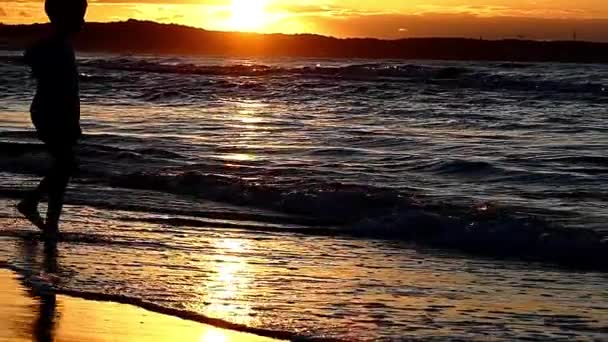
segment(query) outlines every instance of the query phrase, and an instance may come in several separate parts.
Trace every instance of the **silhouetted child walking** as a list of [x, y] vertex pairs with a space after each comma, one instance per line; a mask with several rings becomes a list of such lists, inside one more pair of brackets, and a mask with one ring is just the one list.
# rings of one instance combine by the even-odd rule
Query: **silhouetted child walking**
[[[63, 207], [64, 195], [70, 178], [77, 166], [74, 149], [81, 135], [80, 122], [80, 107], [78, 75], [74, 51], [70, 41], [73, 35], [82, 29], [87, 6], [86, 0], [45, 0], [45, 10], [50, 20], [52, 29], [50, 36], [38, 42], [25, 52], [25, 62], [31, 67], [32, 73], [37, 82], [36, 94], [31, 105], [31, 117], [38, 134], [39, 139], [43, 141], [47, 150], [53, 159], [53, 165], [36, 189], [29, 193], [17, 206], [18, 210], [49, 237], [55, 237], [59, 230], [59, 221]], [[41, 218], [38, 209], [39, 203], [45, 194], [49, 195], [46, 222]]]

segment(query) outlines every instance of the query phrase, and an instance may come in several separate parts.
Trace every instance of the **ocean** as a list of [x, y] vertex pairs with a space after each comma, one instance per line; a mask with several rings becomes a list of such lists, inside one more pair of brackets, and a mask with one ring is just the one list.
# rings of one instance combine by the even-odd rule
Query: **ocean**
[[[83, 139], [78, 150], [80, 169], [69, 190], [63, 220], [58, 291], [125, 298], [204, 320], [208, 318], [302, 337], [349, 340], [470, 339], [608, 339], [608, 69], [607, 65], [383, 60], [200, 57], [81, 54], [80, 59]], [[24, 256], [24, 244], [33, 229], [15, 212], [14, 203], [28, 189], [34, 186], [49, 162], [33, 131], [28, 110], [35, 84], [15, 52], [0, 52], [0, 265], [19, 271], [36, 266]]]

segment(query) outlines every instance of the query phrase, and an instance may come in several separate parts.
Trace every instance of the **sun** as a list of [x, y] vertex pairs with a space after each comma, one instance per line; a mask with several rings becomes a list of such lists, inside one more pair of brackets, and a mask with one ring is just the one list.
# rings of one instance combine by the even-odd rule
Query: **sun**
[[266, 10], [268, 4], [268, 0], [232, 0], [230, 7], [230, 18], [228, 23], [229, 29], [240, 31], [255, 31], [263, 29], [266, 24], [267, 26], [269, 19], [269, 15]]

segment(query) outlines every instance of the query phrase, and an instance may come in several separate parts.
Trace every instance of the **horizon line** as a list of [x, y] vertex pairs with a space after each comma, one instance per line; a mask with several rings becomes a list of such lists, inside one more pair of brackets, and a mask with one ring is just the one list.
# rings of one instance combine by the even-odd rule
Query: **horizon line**
[[[179, 23], [165, 23], [147, 19], [128, 18], [128, 19], [109, 21], [92, 21], [85, 24], [97, 24], [102, 25], [106, 24], [137, 23], [145, 23], [154, 24], [162, 26], [173, 26], [191, 29], [206, 32], [224, 33], [231, 34], [264, 35], [268, 36], [272, 35], [293, 36], [312, 36], [340, 40], [366, 40], [389, 41], [414, 40], [438, 40], [443, 39], [448, 40], [453, 39], [488, 41], [518, 41], [541, 42], [567, 42], [603, 44], [608, 44], [608, 41], [575, 39], [536, 39], [522, 35], [507, 36], [499, 38], [484, 38], [482, 34], [480, 37], [454, 36], [426, 36], [414, 37], [388, 38], [368, 36], [346, 36], [342, 37], [317, 33], [306, 32], [294, 33], [270, 32], [242, 31], [236, 30], [232, 31], [218, 30], [212, 30], [200, 27]], [[4, 23], [0, 21], [0, 26], [14, 26], [18, 27], [42, 25], [50, 25], [50, 22], [39, 22], [23, 24], [16, 24]], [[608, 18], [601, 18], [599, 19], [579, 19], [584, 21], [600, 20], [604, 20], [608, 22]], [[576, 35], [576, 30], [571, 31]], [[518, 17], [509, 17], [512, 18], [520, 18]]]

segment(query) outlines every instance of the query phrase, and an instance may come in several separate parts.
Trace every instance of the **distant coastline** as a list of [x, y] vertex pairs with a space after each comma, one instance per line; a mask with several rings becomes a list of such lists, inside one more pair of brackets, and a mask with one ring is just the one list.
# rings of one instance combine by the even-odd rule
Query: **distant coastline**
[[[163, 24], [147, 21], [128, 20], [124, 22], [102, 23], [88, 23], [84, 31], [76, 41], [77, 50], [88, 52], [104, 52], [130, 54], [167, 54], [284, 57], [416, 59], [530, 62], [553, 62], [608, 63], [608, 43], [573, 41], [539, 41], [510, 39], [506, 40], [490, 40], [459, 38], [412, 38], [396, 40], [387, 40], [367, 38], [356, 38], [342, 39], [310, 34], [287, 35], [283, 34], [266, 34], [210, 31], [179, 25]], [[10, 50], [23, 49], [33, 41], [45, 33], [45, 24], [19, 25], [0, 25], [0, 48]]]

